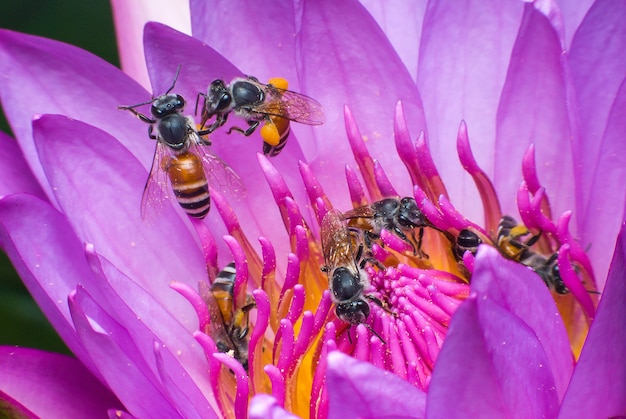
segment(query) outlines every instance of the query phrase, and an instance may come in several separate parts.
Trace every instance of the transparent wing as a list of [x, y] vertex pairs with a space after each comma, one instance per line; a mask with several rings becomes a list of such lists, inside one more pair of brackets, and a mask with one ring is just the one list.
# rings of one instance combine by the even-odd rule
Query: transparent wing
[[252, 109], [256, 112], [285, 118], [295, 122], [310, 125], [319, 125], [325, 123], [325, 117], [321, 104], [314, 99], [302, 94], [288, 90], [279, 89], [271, 85], [265, 85], [266, 100], [260, 105]]
[[163, 169], [164, 165], [170, 157], [170, 152], [168, 147], [157, 141], [155, 152], [152, 165], [149, 176], [146, 182], [143, 193], [141, 203], [141, 218], [147, 221], [152, 220], [161, 213], [164, 201], [168, 200], [173, 194], [167, 172]]
[[189, 151], [201, 158], [203, 166], [209, 185], [215, 189], [219, 190], [224, 195], [240, 199], [246, 196], [246, 190], [242, 181], [235, 171], [211, 151], [210, 145], [205, 142], [194, 131], [190, 142]]
[[363, 218], [373, 218], [375, 214], [371, 206], [367, 205], [368, 206], [363, 206], [352, 209], [347, 211], [342, 214], [342, 218], [348, 220], [346, 219]]
[[223, 319], [217, 302], [210, 289], [209, 285], [201, 281], [199, 285], [200, 290], [200, 294], [204, 300], [209, 310], [210, 322], [210, 329], [209, 333], [218, 348], [220, 352], [234, 351], [234, 345], [225, 327]]
[[327, 213], [322, 222], [321, 231], [322, 248], [325, 262], [325, 264], [331, 271], [337, 267], [342, 266], [347, 266], [353, 263], [353, 258], [351, 238], [349, 234], [348, 227], [342, 219], [339, 211], [332, 209]]

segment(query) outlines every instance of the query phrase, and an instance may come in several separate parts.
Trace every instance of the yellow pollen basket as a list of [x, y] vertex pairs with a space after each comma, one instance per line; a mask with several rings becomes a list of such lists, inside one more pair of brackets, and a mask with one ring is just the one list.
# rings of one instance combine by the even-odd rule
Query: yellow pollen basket
[[279, 89], [286, 90], [288, 90], [288, 82], [286, 79], [282, 78], [271, 78], [268, 83], [269, 84]]
[[260, 134], [264, 141], [270, 145], [275, 146], [279, 144], [281, 136], [277, 127], [270, 118], [260, 129]]

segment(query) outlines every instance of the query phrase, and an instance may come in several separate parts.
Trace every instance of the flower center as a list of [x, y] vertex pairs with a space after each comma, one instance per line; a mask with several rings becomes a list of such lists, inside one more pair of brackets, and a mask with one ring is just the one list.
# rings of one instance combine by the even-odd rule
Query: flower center
[[245, 414], [249, 396], [260, 393], [272, 393], [280, 405], [301, 416], [325, 417], [328, 399], [325, 386], [326, 354], [336, 349], [395, 373], [420, 389], [426, 390], [452, 315], [469, 294], [474, 257], [479, 244], [497, 247], [503, 256], [516, 261], [535, 271], [552, 292], [568, 328], [574, 354], [578, 355], [596, 306], [595, 283], [588, 257], [568, 231], [569, 212], [553, 223], [547, 198], [536, 177], [532, 146], [522, 165], [524, 181], [517, 194], [521, 222], [502, 214], [493, 185], [473, 159], [464, 122], [460, 128], [457, 145], [462, 165], [475, 180], [485, 211], [485, 226], [467, 220], [452, 205], [422, 136], [413, 144], [405, 125], [401, 105], [397, 105], [395, 145], [413, 181], [414, 197], [399, 197], [380, 166], [369, 154], [349, 111], [345, 111], [348, 136], [363, 184], [353, 167], [345, 168], [353, 208], [334, 208], [308, 165], [300, 162], [300, 171], [318, 226], [308, 225], [282, 177], [266, 156], [258, 157], [281, 214], [291, 247], [286, 267], [278, 271], [275, 251], [268, 239], [260, 238], [261, 256], [252, 248], [228, 202], [216, 191], [210, 190], [213, 201], [231, 235], [224, 238], [235, 259], [226, 291], [216, 293], [216, 285], [226, 274], [216, 268], [216, 242], [201, 221], [193, 221], [204, 247], [210, 279], [202, 282], [198, 293], [178, 283], [172, 286], [192, 303], [200, 319], [196, 338], [205, 350], [216, 398], [225, 416], [234, 417]]

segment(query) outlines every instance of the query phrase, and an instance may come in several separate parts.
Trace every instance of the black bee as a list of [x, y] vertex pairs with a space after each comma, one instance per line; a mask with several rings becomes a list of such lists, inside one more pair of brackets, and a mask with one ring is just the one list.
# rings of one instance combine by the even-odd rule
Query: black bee
[[277, 156], [285, 145], [290, 131], [290, 121], [311, 125], [318, 125], [323, 123], [325, 119], [322, 107], [317, 101], [305, 95], [287, 90], [287, 80], [278, 78], [270, 80], [269, 84], [260, 83], [258, 79], [249, 76], [244, 78], [236, 78], [227, 84], [221, 79], [214, 80], [209, 86], [207, 94], [199, 94], [205, 98], [201, 114], [201, 126], [205, 127], [209, 119], [215, 116], [215, 121], [208, 126], [208, 133], [212, 132], [225, 124], [230, 113], [233, 113], [248, 123], [248, 128], [231, 127], [228, 132], [237, 131], [247, 136], [251, 135], [263, 121], [260, 134], [264, 141], [263, 148], [264, 154], [271, 156]]

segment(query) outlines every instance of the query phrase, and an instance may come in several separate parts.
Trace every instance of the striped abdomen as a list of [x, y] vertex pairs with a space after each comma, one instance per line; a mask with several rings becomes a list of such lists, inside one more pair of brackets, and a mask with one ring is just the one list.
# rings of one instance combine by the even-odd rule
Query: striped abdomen
[[229, 330], [232, 327], [234, 298], [233, 294], [236, 275], [235, 263], [229, 263], [217, 276], [211, 287], [211, 291], [222, 315], [223, 321]]
[[268, 119], [260, 131], [261, 136], [264, 140], [263, 147], [263, 151], [265, 155], [272, 157], [276, 156], [281, 152], [285, 145], [290, 132], [290, 123], [289, 119], [269, 114]]
[[167, 171], [170, 178], [174, 194], [177, 200], [181, 206], [189, 216], [200, 219], [205, 217], [209, 211], [210, 207], [210, 199], [208, 185], [201, 159], [197, 155], [187, 152], [170, 158]]

